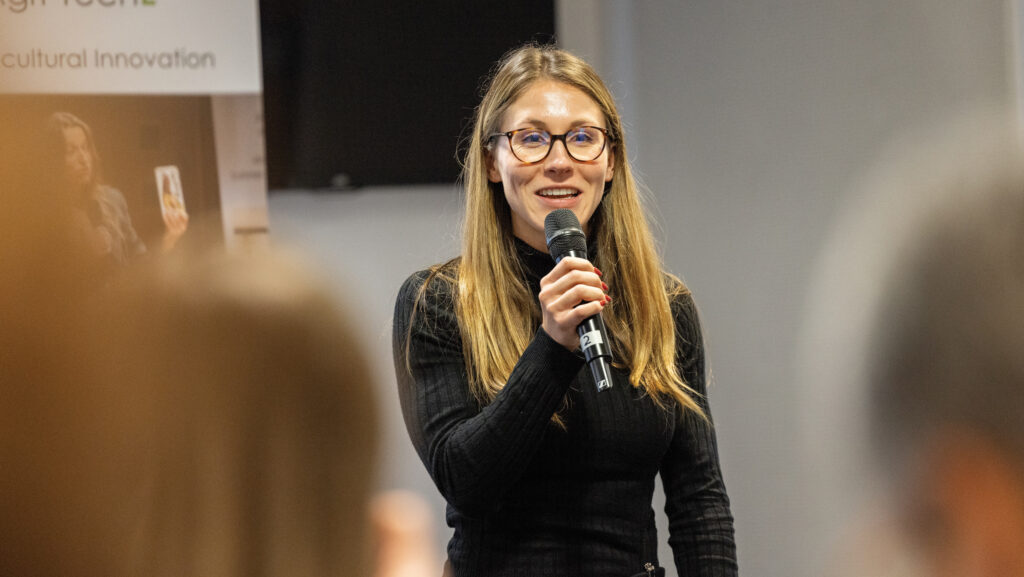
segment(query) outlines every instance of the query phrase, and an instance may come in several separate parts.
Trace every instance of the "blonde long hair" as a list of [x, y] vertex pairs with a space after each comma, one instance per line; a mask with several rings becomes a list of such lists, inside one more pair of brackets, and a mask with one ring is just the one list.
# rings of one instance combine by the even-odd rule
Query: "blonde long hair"
[[704, 416], [693, 391], [683, 379], [675, 363], [675, 329], [669, 299], [689, 293], [680, 279], [664, 274], [640, 201], [640, 192], [630, 170], [621, 121], [611, 94], [593, 68], [577, 56], [558, 48], [531, 44], [512, 50], [498, 63], [476, 113], [463, 162], [462, 182], [467, 196], [461, 258], [434, 268], [431, 276], [457, 285], [456, 307], [471, 390], [480, 403], [488, 403], [500, 392], [540, 322], [540, 315], [516, 257], [510, 212], [501, 184], [487, 181], [488, 135], [498, 132], [503, 113], [534, 82], [547, 78], [580, 89], [598, 104], [607, 120], [608, 138], [614, 150], [614, 176], [589, 224], [597, 247], [593, 261], [603, 272], [614, 300], [602, 313], [612, 340], [614, 357], [630, 370], [629, 382], [635, 387], [641, 387], [663, 408], [673, 399], [683, 408]]

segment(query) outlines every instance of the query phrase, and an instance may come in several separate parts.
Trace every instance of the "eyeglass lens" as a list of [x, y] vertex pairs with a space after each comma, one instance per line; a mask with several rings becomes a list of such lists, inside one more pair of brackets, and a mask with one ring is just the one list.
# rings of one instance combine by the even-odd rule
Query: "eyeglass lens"
[[577, 161], [588, 162], [596, 159], [601, 153], [605, 145], [605, 136], [603, 132], [593, 127], [581, 127], [560, 135], [552, 135], [544, 130], [528, 129], [517, 131], [511, 136], [511, 147], [517, 158], [524, 162], [536, 162], [546, 158], [555, 140], [563, 140], [569, 155]]

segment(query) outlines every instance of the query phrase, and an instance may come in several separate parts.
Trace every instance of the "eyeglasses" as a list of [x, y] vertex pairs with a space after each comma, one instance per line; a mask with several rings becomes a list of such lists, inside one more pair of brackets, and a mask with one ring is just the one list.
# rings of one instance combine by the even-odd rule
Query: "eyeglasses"
[[548, 156], [555, 141], [562, 140], [568, 154], [573, 159], [580, 162], [589, 162], [598, 158], [605, 148], [608, 138], [606, 129], [592, 126], [581, 126], [562, 134], [553, 135], [546, 131], [532, 128], [521, 129], [489, 135], [489, 140], [503, 136], [508, 138], [513, 155], [522, 162], [529, 164], [541, 162]]

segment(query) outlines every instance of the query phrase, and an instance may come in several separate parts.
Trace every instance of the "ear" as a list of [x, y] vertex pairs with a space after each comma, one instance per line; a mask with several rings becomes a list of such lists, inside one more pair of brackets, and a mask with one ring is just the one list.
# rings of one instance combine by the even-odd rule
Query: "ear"
[[941, 443], [941, 450], [931, 447], [931, 473], [932, 493], [949, 524], [946, 545], [968, 565], [997, 565], [994, 574], [1003, 574], [997, 567], [1018, 569], [1024, 567], [1024, 558], [1018, 545], [1024, 538], [1024, 487], [1018, 465], [1012, 455], [1003, 448], [981, 435], [960, 430], [955, 436], [946, 436]]
[[614, 174], [615, 160], [615, 151], [613, 146], [608, 149], [608, 164], [606, 170], [605, 178], [605, 182], [611, 182], [613, 178]]
[[501, 176], [499, 171], [496, 166], [496, 161], [494, 155], [491, 151], [485, 151], [485, 160], [487, 168], [488, 180], [493, 183], [501, 183]]

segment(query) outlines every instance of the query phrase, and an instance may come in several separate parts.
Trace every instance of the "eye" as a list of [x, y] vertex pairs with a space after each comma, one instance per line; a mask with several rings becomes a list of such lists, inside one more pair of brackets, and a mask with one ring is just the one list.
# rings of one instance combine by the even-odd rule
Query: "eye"
[[538, 130], [525, 130], [516, 133], [514, 138], [517, 145], [528, 147], [538, 147], [547, 146], [550, 140], [550, 136], [547, 132]]
[[566, 138], [574, 144], [583, 145], [591, 144], [596, 142], [598, 137], [595, 130], [587, 127], [574, 130], [568, 133]]

